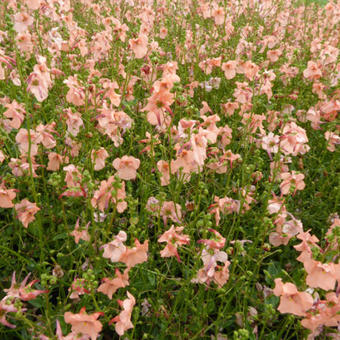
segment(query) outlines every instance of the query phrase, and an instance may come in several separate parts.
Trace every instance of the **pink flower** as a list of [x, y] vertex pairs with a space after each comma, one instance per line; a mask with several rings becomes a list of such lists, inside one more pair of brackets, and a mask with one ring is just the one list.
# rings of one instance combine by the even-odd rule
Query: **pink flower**
[[198, 134], [193, 134], [191, 137], [190, 141], [193, 153], [193, 156], [194, 160], [198, 166], [203, 167], [205, 159], [207, 158], [206, 150], [207, 148], [208, 141], [205, 135], [207, 135], [205, 130], [202, 129]]
[[60, 166], [63, 162], [63, 157], [60, 155], [54, 152], [49, 152], [48, 155], [49, 162], [48, 163], [47, 170], [52, 171], [58, 171], [60, 167]]
[[[28, 32], [23, 32], [16, 35], [16, 43], [18, 47], [21, 52], [27, 52], [25, 53], [30, 54], [33, 52], [34, 46], [32, 42], [32, 35]], [[16, 77], [17, 78], [16, 81], [19, 87], [21, 84], [21, 82], [19, 76], [18, 78]], [[15, 74], [14, 72], [13, 77]]]
[[51, 132], [56, 133], [56, 130], [55, 132], [54, 128], [56, 124], [55, 122], [50, 123], [52, 124], [42, 125], [44, 124], [40, 124], [36, 127], [36, 131], [39, 135], [40, 133], [41, 142], [44, 147], [48, 149], [51, 149], [55, 147], [56, 145], [56, 141], [53, 136]]
[[153, 214], [154, 216], [158, 214], [161, 208], [159, 200], [158, 200], [154, 197], [149, 197], [146, 206], [146, 210]]
[[69, 299], [80, 299], [80, 295], [87, 294], [91, 293], [90, 292], [86, 287], [87, 286], [87, 282], [85, 279], [81, 278], [75, 278], [71, 285], [72, 286], [68, 289], [71, 293], [69, 297], [71, 298]]
[[211, 214], [215, 214], [215, 219], [216, 225], [219, 225], [220, 219], [220, 213], [226, 214], [230, 214], [234, 212], [239, 213], [240, 209], [240, 201], [228, 197], [220, 198], [216, 196], [215, 195], [214, 200], [215, 203], [210, 205], [210, 209], [209, 213]]
[[[24, 176], [24, 174], [30, 173], [30, 166], [27, 160], [24, 156], [23, 156], [22, 155], [20, 159], [11, 158], [10, 163], [9, 161], [8, 165], [12, 170], [13, 175], [17, 177]], [[34, 178], [38, 177], [35, 172], [35, 171], [40, 165], [36, 163], [34, 157], [31, 157], [32, 171], [32, 175]]]
[[169, 184], [170, 182], [170, 170], [169, 163], [163, 160], [161, 160], [157, 162], [157, 167], [161, 174], [161, 186], [165, 186]]
[[98, 208], [100, 211], [104, 212], [104, 210], [108, 208], [109, 204], [111, 203], [115, 204], [118, 212], [121, 213], [127, 208], [127, 203], [123, 200], [126, 198], [125, 187], [125, 182], [120, 183], [121, 187], [115, 190], [115, 196], [113, 190], [116, 182], [114, 176], [110, 176], [107, 181], [101, 181], [100, 188], [94, 192], [94, 196], [91, 200], [91, 204], [94, 208]]
[[69, 76], [68, 79], [65, 79], [64, 82], [69, 88], [69, 90], [67, 94], [66, 99], [68, 102], [73, 104], [76, 106], [81, 106], [85, 104], [85, 92], [83, 87], [81, 87], [78, 81], [77, 76]]
[[136, 177], [136, 170], [139, 168], [140, 164], [140, 160], [132, 156], [126, 156], [126, 155], [121, 158], [116, 158], [113, 162], [113, 167], [117, 170], [117, 174], [121, 179], [128, 180], [135, 179]]
[[30, 272], [24, 279], [20, 285], [17, 284], [16, 279], [16, 274], [17, 273], [13, 272], [11, 285], [9, 289], [5, 289], [3, 290], [7, 293], [7, 297], [11, 297], [18, 298], [23, 301], [29, 301], [34, 299], [39, 295], [43, 293], [47, 293], [49, 291], [47, 290], [36, 290], [32, 289], [32, 286], [40, 280], [34, 280], [30, 282], [30, 283], [26, 285], [28, 279], [31, 274]]
[[120, 256], [119, 262], [121, 262], [125, 263], [128, 268], [131, 268], [138, 264], [142, 263], [146, 261], [147, 261], [148, 255], [147, 256], [148, 248], [148, 240], [146, 240], [142, 245], [136, 238], [135, 243], [135, 247], [131, 248], [127, 248], [125, 252]]
[[175, 147], [176, 150], [177, 148], [177, 156], [176, 160], [171, 160], [171, 170], [172, 174], [179, 173], [183, 174], [182, 175], [184, 180], [186, 181], [190, 179], [190, 174], [193, 172], [197, 172], [198, 170], [198, 165], [196, 161], [195, 160], [194, 152], [192, 150], [188, 150], [186, 149], [186, 145], [181, 147], [178, 143]]
[[6, 156], [3, 152], [3, 151], [0, 150], [0, 163], [2, 163], [6, 158]]
[[223, 7], [219, 7], [212, 11], [212, 15], [214, 18], [215, 24], [218, 25], [222, 25], [224, 23], [225, 15], [225, 11]]
[[224, 148], [231, 143], [232, 139], [232, 130], [228, 125], [224, 125], [226, 126], [220, 128], [219, 133], [219, 134], [221, 137], [220, 143], [218, 146], [222, 148], [222, 149], [226, 149]]
[[109, 98], [112, 104], [113, 105], [117, 107], [120, 105], [121, 100], [121, 96], [115, 92], [115, 89], [118, 89], [119, 87], [116, 81], [112, 82], [108, 81], [106, 81], [103, 83], [103, 87], [106, 91], [104, 97], [105, 98]]
[[91, 158], [92, 162], [95, 162], [94, 169], [96, 171], [98, 171], [104, 168], [105, 166], [105, 161], [108, 156], [109, 158], [109, 155], [107, 151], [102, 147], [98, 150], [92, 150], [91, 154]]
[[66, 173], [65, 177], [65, 181], [67, 185], [68, 188], [80, 188], [81, 184], [82, 176], [80, 172], [76, 167], [76, 166], [72, 164], [68, 164], [70, 165], [64, 167], [63, 169]]
[[212, 73], [213, 68], [222, 66], [221, 65], [221, 57], [216, 57], [218, 58], [210, 58], [199, 63], [199, 67], [208, 75]]
[[[309, 312], [301, 322], [302, 326], [311, 330], [313, 334], [310, 334], [311, 339], [312, 339], [320, 333], [320, 329], [322, 329], [322, 326], [331, 327], [338, 327], [340, 320], [340, 314], [339, 316], [340, 308], [340, 297], [335, 292], [331, 292], [326, 294], [326, 300], [318, 300], [313, 307], [310, 313]], [[332, 333], [332, 334], [336, 340], [336, 333]]]
[[305, 255], [301, 258], [302, 253], [299, 260], [303, 262], [305, 270], [308, 274], [306, 280], [307, 285], [313, 288], [319, 288], [323, 289], [327, 291], [335, 289], [335, 285], [337, 276], [336, 272], [337, 268], [335, 264], [331, 262], [332, 263], [322, 263], [319, 261], [313, 260], [310, 253]]
[[296, 156], [299, 154], [304, 154], [309, 151], [310, 147], [308, 145], [308, 138], [304, 129], [298, 126], [297, 126], [295, 122], [289, 122], [284, 126], [283, 130], [283, 134], [280, 138], [280, 147], [285, 155], [290, 155]]
[[280, 211], [285, 209], [284, 203], [284, 199], [280, 197], [277, 197], [273, 192], [273, 199], [268, 201], [268, 205], [267, 209], [269, 213], [270, 214], [274, 214], [279, 212]]
[[282, 54], [282, 50], [281, 49], [278, 49], [274, 50], [268, 50], [267, 53], [267, 57], [272, 63], [277, 61], [281, 55]]
[[25, 2], [29, 9], [34, 10], [35, 10], [39, 9], [41, 4], [42, 0], [27, 0], [23, 1]]
[[29, 30], [27, 28], [33, 24], [33, 19], [31, 16], [24, 12], [19, 12], [14, 15], [14, 29], [17, 33], [21, 33]]
[[117, 316], [110, 320], [109, 324], [116, 323], [115, 328], [116, 331], [118, 335], [122, 336], [127, 330], [132, 328], [134, 327], [131, 321], [131, 316], [133, 308], [136, 302], [136, 301], [133, 295], [128, 292], [127, 293], [128, 299], [123, 300], [125, 301], [118, 300], [119, 305], [123, 308], [123, 311]]
[[328, 144], [327, 145], [327, 150], [331, 152], [333, 152], [335, 151], [335, 147], [336, 145], [340, 145], [340, 138], [339, 134], [334, 132], [326, 131], [324, 135], [326, 140], [327, 140]]
[[165, 232], [159, 237], [158, 242], [166, 242], [167, 244], [165, 248], [161, 251], [161, 257], [167, 257], [176, 256], [178, 262], [181, 262], [179, 255], [177, 251], [177, 247], [182, 245], [189, 244], [191, 238], [187, 235], [183, 235], [182, 232], [184, 228], [185, 227], [176, 227], [176, 228], [172, 225], [170, 229]]
[[275, 281], [275, 287], [273, 291], [276, 296], [280, 296], [280, 304], [278, 310], [282, 313], [289, 313], [294, 314], [300, 316], [305, 316], [307, 311], [313, 306], [313, 297], [309, 293], [303, 292], [299, 292], [294, 284], [290, 283], [283, 284], [281, 278], [277, 278]]
[[311, 247], [315, 247], [320, 249], [320, 248], [317, 244], [317, 243], [319, 240], [315, 235], [311, 235], [309, 232], [310, 230], [306, 231], [308, 232], [300, 232], [297, 237], [297, 239], [299, 239], [303, 241], [299, 244], [294, 246], [295, 249], [300, 252], [306, 252], [310, 254], [312, 253]]
[[237, 102], [230, 102], [230, 101], [224, 104], [221, 104], [222, 108], [224, 112], [227, 116], [231, 116], [233, 115], [235, 110], [239, 108], [239, 103]]
[[120, 231], [114, 238], [114, 240], [109, 243], [104, 245], [103, 247], [104, 251], [103, 256], [104, 258], [108, 258], [113, 262], [119, 262], [122, 255], [126, 250], [126, 246], [122, 243], [127, 240], [127, 235], [124, 231]]
[[233, 94], [236, 99], [237, 102], [241, 104], [246, 104], [250, 103], [252, 99], [253, 93], [247, 82], [238, 82], [236, 81], [235, 83], [237, 87], [234, 91], [234, 93]]
[[222, 249], [225, 245], [226, 240], [220, 233], [213, 229], [207, 229], [214, 234], [213, 239], [203, 239], [198, 241], [197, 243], [199, 243], [204, 244], [207, 248], [208, 249], [218, 249], [216, 250]]
[[70, 312], [66, 312], [64, 315], [64, 319], [66, 323], [72, 324], [72, 332], [76, 334], [80, 333], [84, 335], [88, 335], [93, 340], [97, 338], [102, 329], [102, 325], [100, 321], [97, 320], [99, 316], [105, 315], [101, 312], [98, 312], [91, 314], [86, 313], [85, 307], [83, 307], [78, 314], [74, 314]]
[[13, 200], [16, 196], [16, 190], [14, 189], [6, 189], [6, 188], [3, 182], [0, 186], [0, 208], [10, 208], [14, 207]]
[[108, 135], [113, 142], [116, 147], [120, 146], [123, 142], [122, 136], [125, 131], [130, 128], [132, 123], [132, 119], [128, 115], [122, 111], [117, 112], [112, 110], [113, 109], [106, 108], [105, 103], [103, 108], [98, 111], [102, 112], [96, 118], [98, 122], [97, 129], [102, 133]]
[[78, 333], [72, 332], [65, 336], [63, 336], [62, 331], [59, 320], [57, 320], [56, 323], [56, 336], [58, 340], [89, 340], [89, 336], [85, 335], [82, 335]]
[[37, 56], [38, 64], [35, 65], [32, 72], [27, 79], [27, 91], [31, 92], [36, 98], [40, 102], [44, 101], [48, 96], [48, 91], [52, 84], [52, 81], [50, 75], [50, 69], [46, 66], [46, 57]]
[[257, 74], [259, 70], [259, 66], [258, 66], [249, 60], [245, 62], [240, 64], [239, 67], [239, 71], [241, 71], [241, 73], [244, 73], [246, 77], [250, 80], [253, 80], [254, 78]]
[[297, 173], [293, 170], [292, 173], [287, 172], [281, 173], [281, 179], [283, 179], [283, 181], [280, 185], [280, 187], [282, 195], [287, 195], [289, 192], [292, 185], [296, 186], [295, 187], [293, 195], [295, 194], [297, 190], [302, 190], [305, 188], [305, 184], [303, 180], [304, 179], [304, 175], [303, 174]]
[[263, 136], [262, 139], [262, 148], [269, 154], [278, 152], [279, 143], [280, 141], [279, 136], [275, 135], [271, 132], [266, 136]]
[[164, 224], [166, 225], [167, 223], [168, 218], [169, 218], [174, 222], [180, 223], [181, 217], [182, 219], [181, 207], [180, 205], [176, 203], [176, 204], [172, 201], [166, 201], [164, 202], [163, 202], [160, 213], [160, 215], [161, 217], [162, 215]]
[[28, 130], [23, 128], [21, 128], [18, 132], [16, 136], [16, 142], [18, 143], [21, 154], [24, 155], [30, 150], [30, 157], [37, 155], [38, 151], [38, 145], [41, 141], [41, 137], [40, 134], [36, 133], [34, 130], [30, 129], [30, 133], [31, 147], [29, 147], [29, 139]]
[[82, 118], [81, 119], [81, 114], [77, 112], [73, 113], [71, 109], [69, 108], [65, 110], [65, 111], [67, 119], [66, 118], [67, 130], [72, 136], [77, 136], [79, 132], [80, 127], [84, 126], [84, 124]]
[[159, 36], [161, 39], [165, 39], [166, 35], [167, 37], [168, 31], [166, 28], [166, 26], [165, 28], [164, 26], [160, 28], [160, 32]]
[[132, 49], [137, 59], [138, 58], [142, 58], [146, 55], [148, 50], [147, 48], [148, 42], [148, 38], [145, 34], [141, 33], [136, 39], [130, 39], [129, 41], [129, 45], [131, 49]]
[[116, 268], [115, 272], [116, 276], [114, 279], [104, 278], [102, 279], [103, 283], [98, 287], [97, 291], [102, 293], [106, 295], [111, 299], [112, 299], [112, 295], [120, 288], [121, 288], [125, 287], [129, 285], [129, 282], [128, 269], [125, 270], [123, 274]]
[[303, 73], [304, 77], [308, 79], [309, 80], [315, 80], [320, 78], [321, 76], [322, 78], [322, 72], [318, 64], [312, 61], [308, 61], [307, 68], [308, 69], [305, 69]]
[[9, 104], [4, 105], [7, 109], [3, 114], [5, 117], [10, 118], [9, 122], [9, 126], [13, 127], [11, 128], [19, 129], [21, 125], [24, 120], [26, 112], [25, 109], [22, 104], [18, 104], [14, 99], [13, 102]]
[[10, 328], [16, 328], [16, 325], [14, 325], [8, 322], [6, 318], [7, 313], [14, 313], [18, 312], [18, 310], [14, 305], [13, 303], [8, 304], [8, 300], [5, 298], [0, 301], [0, 324]]
[[75, 243], [78, 244], [80, 239], [84, 240], [85, 241], [90, 241], [90, 236], [88, 232], [88, 228], [90, 224], [90, 221], [85, 227], [85, 229], [79, 230], [79, 218], [78, 218], [76, 223], [75, 228], [70, 234], [72, 237], [73, 235], [75, 239]]
[[27, 80], [28, 85], [27, 86], [27, 91], [32, 93], [39, 102], [43, 102], [48, 96], [48, 88], [46, 87], [44, 82], [40, 75], [36, 73], [31, 73]]
[[[196, 283], [202, 283], [200, 284], [206, 283], [208, 286], [211, 282], [215, 282], [221, 288], [227, 281], [229, 277], [229, 272], [228, 268], [230, 264], [228, 260], [228, 255], [224, 252], [217, 249], [210, 249], [204, 248], [201, 257], [204, 264], [203, 268], [199, 270], [195, 278], [192, 279], [191, 282]], [[221, 262], [225, 265], [222, 266], [218, 265], [217, 262]]]
[[15, 208], [18, 216], [18, 219], [21, 221], [25, 228], [28, 228], [28, 224], [35, 220], [35, 216], [34, 216], [40, 209], [36, 204], [31, 202], [26, 199], [24, 199], [19, 203], [15, 204]]

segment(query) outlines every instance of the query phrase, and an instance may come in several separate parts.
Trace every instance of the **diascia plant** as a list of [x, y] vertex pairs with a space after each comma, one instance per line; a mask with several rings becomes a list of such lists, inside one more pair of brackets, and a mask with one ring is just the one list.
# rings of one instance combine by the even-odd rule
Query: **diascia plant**
[[340, 323], [339, 201], [340, 85], [340, 1], [256, 0], [158, 0], [2, 0], [0, 7], [0, 338], [7, 339], [291, 339], [338, 338]]

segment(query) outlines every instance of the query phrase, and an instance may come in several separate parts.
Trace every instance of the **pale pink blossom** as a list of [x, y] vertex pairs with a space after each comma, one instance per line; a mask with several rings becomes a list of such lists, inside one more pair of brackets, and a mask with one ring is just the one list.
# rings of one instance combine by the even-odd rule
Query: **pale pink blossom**
[[140, 160], [132, 156], [129, 156], [125, 155], [121, 158], [117, 158], [112, 162], [113, 166], [117, 171], [117, 175], [122, 179], [126, 180], [130, 180], [135, 179], [137, 174], [136, 171], [139, 168], [140, 164]]
[[104, 253], [103, 252], [103, 257], [111, 260], [111, 262], [119, 262], [120, 259], [122, 255], [126, 250], [126, 247], [123, 242], [127, 241], [127, 235], [124, 231], [120, 231], [114, 238], [114, 240], [107, 244], [103, 245]]
[[109, 158], [109, 155], [107, 151], [102, 147], [100, 149], [91, 151], [91, 161], [95, 163], [94, 166], [94, 170], [97, 171], [98, 171], [104, 168], [105, 166], [105, 161], [108, 156]]
[[123, 301], [119, 300], [118, 301], [119, 305], [123, 308], [122, 312], [117, 316], [110, 320], [109, 324], [116, 323], [115, 325], [115, 329], [118, 335], [122, 336], [127, 330], [132, 328], [134, 327], [131, 321], [131, 316], [133, 308], [136, 302], [134, 296], [127, 291], [127, 294], [128, 298]]
[[109, 299], [111, 300], [114, 293], [120, 288], [121, 288], [125, 287], [129, 285], [129, 277], [128, 275], [129, 269], [126, 269], [123, 274], [116, 268], [115, 272], [116, 276], [116, 277], [112, 279], [108, 278], [103, 278], [102, 280], [102, 284], [98, 287], [97, 291], [102, 293], [108, 296]]
[[19, 203], [15, 204], [15, 208], [17, 213], [18, 218], [25, 228], [28, 228], [28, 224], [35, 220], [35, 215], [40, 209], [35, 202], [34, 204], [26, 199], [24, 199]]
[[91, 340], [95, 340], [98, 336], [102, 329], [102, 325], [100, 321], [97, 320], [99, 316], [105, 315], [101, 312], [98, 312], [90, 314], [86, 313], [85, 307], [83, 307], [79, 313], [75, 314], [68, 312], [64, 313], [64, 318], [65, 322], [72, 325], [72, 332], [76, 334], [81, 333], [81, 334], [90, 336]]
[[166, 242], [167, 244], [165, 248], [159, 253], [161, 253], [161, 257], [169, 257], [174, 256], [177, 258], [178, 262], [181, 262], [179, 255], [177, 251], [178, 246], [189, 244], [190, 240], [190, 238], [188, 235], [182, 234], [184, 227], [176, 227], [176, 228], [172, 225], [170, 229], [165, 232], [158, 238], [158, 242]]
[[86, 225], [84, 229], [82, 228], [80, 229], [79, 223], [79, 219], [78, 217], [74, 230], [69, 234], [75, 238], [75, 243], [78, 244], [80, 239], [81, 239], [84, 241], [90, 241], [90, 236], [88, 232], [88, 228], [90, 224], [90, 222]]
[[147, 53], [148, 49], [147, 44], [148, 46], [148, 38], [145, 34], [141, 33], [136, 39], [130, 39], [129, 41], [129, 45], [131, 49], [132, 49], [134, 53], [136, 58], [143, 58]]
[[280, 187], [282, 195], [286, 195], [289, 193], [291, 186], [294, 186], [294, 190], [293, 195], [295, 194], [297, 190], [302, 190], [305, 188], [305, 184], [303, 180], [305, 176], [303, 174], [297, 173], [293, 170], [292, 173], [287, 172], [281, 173], [280, 177], [283, 181], [280, 185]]
[[33, 24], [33, 18], [28, 14], [24, 12], [19, 12], [14, 15], [14, 29], [17, 33], [21, 33], [29, 30], [27, 28]]

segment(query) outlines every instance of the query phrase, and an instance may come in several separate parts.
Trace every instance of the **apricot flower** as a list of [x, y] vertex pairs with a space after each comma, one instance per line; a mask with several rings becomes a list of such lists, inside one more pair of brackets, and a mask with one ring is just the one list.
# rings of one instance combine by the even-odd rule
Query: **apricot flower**
[[98, 150], [92, 150], [91, 155], [91, 161], [95, 163], [94, 166], [94, 170], [97, 171], [98, 171], [104, 168], [105, 166], [105, 161], [106, 159], [109, 155], [107, 151], [102, 147]]
[[8, 300], [5, 298], [0, 301], [0, 324], [10, 328], [16, 328], [16, 325], [14, 325], [7, 321], [6, 317], [7, 313], [11, 312], [13, 313], [18, 312], [18, 309], [14, 306], [13, 302], [12, 304], [8, 304]]
[[62, 156], [54, 152], [50, 152], [49, 154], [48, 152], [48, 157], [49, 161], [48, 163], [47, 170], [52, 171], [58, 171], [60, 167], [60, 166], [63, 162], [63, 160]]
[[39, 8], [41, 4], [42, 0], [25, 0], [25, 2], [29, 9], [34, 10], [40, 9]]
[[313, 297], [309, 293], [305, 292], [299, 292], [294, 284], [290, 283], [283, 284], [281, 277], [274, 280], [275, 284], [274, 293], [276, 296], [280, 296], [280, 304], [278, 310], [282, 313], [289, 313], [294, 314], [300, 316], [306, 316], [306, 311], [310, 309], [313, 305]]
[[103, 256], [104, 258], [108, 258], [113, 262], [117, 262], [119, 261], [122, 254], [126, 251], [126, 246], [122, 243], [125, 242], [127, 238], [127, 234], [123, 231], [120, 231], [114, 238], [114, 240], [109, 243], [104, 245], [103, 247], [104, 251]]
[[21, 221], [25, 228], [28, 228], [28, 224], [35, 220], [34, 216], [40, 209], [36, 204], [31, 202], [26, 199], [24, 199], [19, 203], [15, 204], [15, 208], [18, 216], [18, 219]]
[[73, 235], [75, 239], [75, 243], [78, 244], [80, 239], [81, 239], [85, 241], [90, 241], [90, 236], [88, 232], [88, 228], [90, 224], [90, 221], [85, 227], [85, 229], [79, 230], [80, 226], [79, 225], [79, 218], [78, 218], [74, 229], [70, 234], [72, 237]]
[[160, 160], [157, 163], [157, 167], [161, 174], [161, 178], [160, 176], [161, 182], [161, 186], [165, 186], [169, 184], [170, 182], [170, 169], [168, 161]]
[[222, 71], [224, 71], [224, 73], [225, 77], [229, 80], [234, 78], [236, 75], [237, 61], [233, 60], [229, 60], [228, 62], [222, 64]]
[[36, 290], [32, 289], [32, 286], [40, 280], [34, 280], [30, 282], [30, 283], [26, 285], [28, 279], [31, 274], [31, 273], [28, 274], [21, 283], [20, 285], [17, 284], [16, 279], [16, 274], [17, 273], [13, 272], [11, 285], [9, 289], [5, 289], [3, 290], [7, 293], [7, 297], [11, 297], [18, 298], [23, 301], [29, 301], [34, 299], [39, 295], [43, 293], [47, 293], [49, 291], [45, 290]]
[[225, 245], [226, 240], [220, 233], [213, 229], [207, 229], [214, 234], [213, 239], [203, 239], [198, 241], [198, 243], [204, 244], [209, 249], [218, 249], [216, 250], [222, 249]]
[[0, 187], [0, 208], [10, 208], [14, 207], [13, 200], [16, 196], [15, 189], [6, 189], [4, 185], [2, 184]]
[[127, 248], [125, 252], [121, 255], [119, 261], [125, 263], [129, 269], [130, 268], [131, 268], [138, 264], [142, 263], [146, 261], [147, 261], [148, 255], [147, 256], [148, 248], [148, 240], [146, 240], [142, 245], [136, 238], [135, 243], [135, 247], [131, 248]]
[[104, 278], [102, 279], [103, 283], [98, 287], [97, 291], [102, 293], [106, 295], [111, 299], [112, 299], [112, 295], [120, 288], [126, 287], [129, 283], [128, 269], [125, 270], [123, 274], [116, 268], [115, 272], [116, 276], [114, 279]]
[[24, 12], [19, 12], [14, 15], [14, 29], [17, 33], [21, 33], [29, 30], [27, 28], [33, 24], [33, 19], [31, 16]]
[[170, 229], [165, 232], [159, 237], [158, 242], [166, 242], [167, 244], [165, 248], [159, 253], [161, 253], [161, 257], [167, 257], [176, 256], [178, 262], [181, 262], [177, 249], [178, 246], [187, 244], [191, 241], [188, 235], [183, 235], [182, 232], [184, 228], [185, 227], [177, 227], [175, 228], [173, 224]]
[[105, 315], [101, 312], [98, 312], [91, 314], [86, 313], [85, 307], [83, 307], [78, 314], [74, 314], [70, 312], [66, 312], [64, 315], [65, 322], [72, 325], [72, 333], [79, 333], [90, 336], [91, 340], [95, 340], [98, 336], [101, 330], [102, 330], [102, 326], [101, 322], [97, 320], [99, 316]]
[[[208, 286], [212, 280], [214, 282], [219, 286], [217, 287], [222, 287], [227, 281], [229, 277], [229, 272], [228, 268], [230, 264], [230, 261], [228, 261], [228, 255], [223, 251], [216, 249], [210, 249], [204, 248], [201, 255], [201, 258], [204, 264], [203, 268], [199, 270], [195, 278], [192, 279], [191, 282], [196, 283], [202, 283], [200, 284], [206, 283]], [[218, 265], [217, 262], [221, 262], [225, 265], [222, 266]]]
[[4, 105], [8, 109], [2, 114], [6, 117], [9, 118], [9, 126], [16, 129], [19, 129], [24, 119], [26, 113], [25, 109], [22, 104], [18, 103], [14, 100], [12, 101], [14, 102]]
[[140, 160], [132, 156], [126, 156], [126, 155], [121, 158], [116, 158], [113, 162], [113, 167], [117, 170], [117, 174], [121, 179], [128, 180], [135, 179], [136, 177], [136, 170], [139, 168], [140, 164]]
[[307, 68], [308, 69], [305, 69], [303, 73], [304, 77], [308, 79], [309, 80], [314, 80], [318, 79], [322, 76], [322, 72], [318, 64], [312, 61], [308, 61]]
[[109, 324], [116, 323], [115, 328], [116, 331], [118, 335], [122, 336], [125, 332], [127, 330], [134, 327], [131, 321], [131, 316], [133, 308], [134, 304], [135, 305], [136, 301], [133, 295], [128, 292], [127, 293], [128, 299], [123, 300], [125, 301], [118, 300], [119, 305], [123, 308], [123, 311], [117, 316], [110, 321]]
[[289, 192], [292, 185], [294, 185], [295, 186], [294, 193], [295, 194], [297, 190], [302, 190], [305, 188], [305, 184], [303, 180], [305, 175], [297, 173], [293, 170], [292, 173], [287, 172], [281, 173], [281, 179], [283, 179], [283, 181], [280, 186], [281, 191], [282, 195], [287, 195]]
[[127, 208], [127, 204], [124, 200], [126, 196], [125, 189], [125, 182], [121, 182], [121, 187], [115, 190], [115, 196], [113, 193], [116, 183], [114, 176], [110, 176], [107, 181], [101, 181], [100, 188], [94, 192], [94, 196], [91, 200], [91, 204], [95, 209], [97, 206], [100, 211], [104, 212], [104, 210], [108, 208], [110, 202], [115, 204], [118, 212], [121, 213]]
[[143, 33], [139, 35], [137, 39], [130, 39], [129, 42], [130, 47], [133, 51], [135, 55], [136, 58], [143, 58], [147, 53], [147, 51], [148, 37], [144, 34]]

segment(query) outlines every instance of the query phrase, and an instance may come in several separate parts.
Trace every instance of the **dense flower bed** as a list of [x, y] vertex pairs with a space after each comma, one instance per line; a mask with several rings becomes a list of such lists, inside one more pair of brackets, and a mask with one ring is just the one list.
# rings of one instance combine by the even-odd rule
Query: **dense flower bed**
[[313, 339], [317, 337], [338, 339], [340, 327], [339, 199], [340, 89], [340, 1], [330, 1], [324, 6], [291, 0], [237, 0], [233, 1], [179, 0], [2, 0], [0, 8], [0, 334], [2, 339], [150, 339]]

